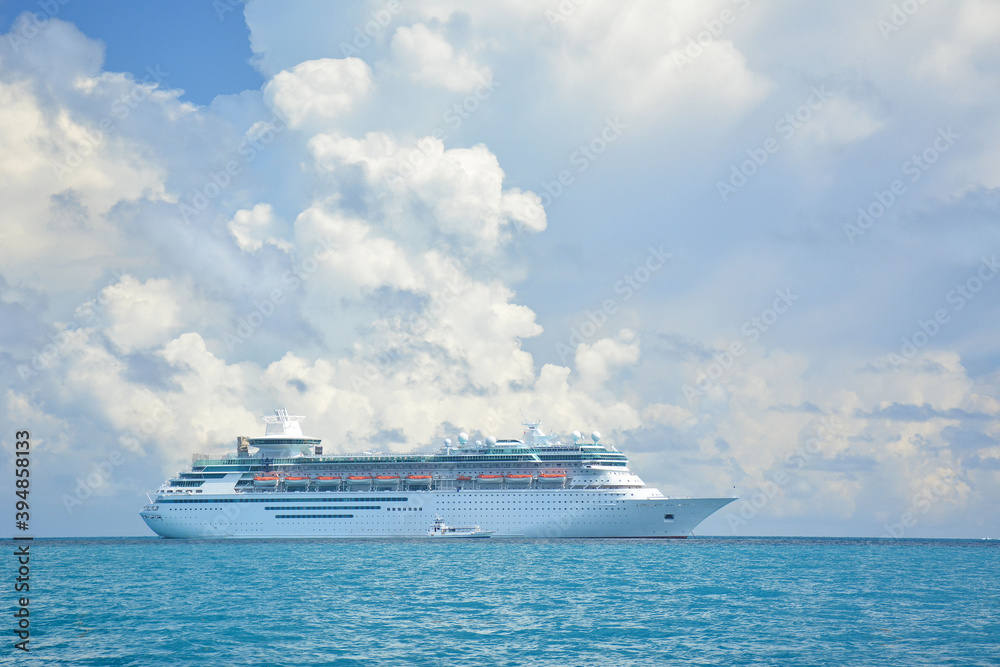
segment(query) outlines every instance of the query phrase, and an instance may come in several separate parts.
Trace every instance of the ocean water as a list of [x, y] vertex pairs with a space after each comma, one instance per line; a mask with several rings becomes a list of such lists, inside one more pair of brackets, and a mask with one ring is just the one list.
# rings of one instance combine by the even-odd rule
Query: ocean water
[[[258, 541], [198, 542], [151, 539], [36, 540], [31, 543], [30, 655], [13, 649], [12, 630], [6, 632], [0, 664], [35, 665], [520, 665], [1000, 665], [1000, 544], [994, 541], [693, 538], [686, 540], [540, 540]], [[4, 605], [12, 612], [14, 594], [8, 591]], [[6, 575], [12, 580], [16, 568], [8, 563]]]

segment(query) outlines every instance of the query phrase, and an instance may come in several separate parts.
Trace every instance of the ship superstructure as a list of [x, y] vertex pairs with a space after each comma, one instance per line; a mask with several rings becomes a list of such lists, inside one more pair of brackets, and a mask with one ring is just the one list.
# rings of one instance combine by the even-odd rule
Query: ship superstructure
[[736, 499], [666, 497], [629, 470], [627, 457], [612, 446], [604, 446], [595, 431], [588, 442], [576, 431], [570, 445], [542, 432], [539, 421], [524, 420], [524, 438], [470, 442], [465, 432], [434, 453], [372, 453], [324, 455], [320, 439], [303, 436], [300, 417], [279, 409], [265, 418], [265, 436], [237, 438], [237, 452], [217, 455], [195, 454], [191, 471], [182, 472], [164, 482], [140, 514], [150, 528], [165, 538], [345, 537], [352, 538], [426, 537], [436, 519], [458, 526], [477, 525], [494, 537], [565, 538], [645, 537], [684, 538], [707, 516]]

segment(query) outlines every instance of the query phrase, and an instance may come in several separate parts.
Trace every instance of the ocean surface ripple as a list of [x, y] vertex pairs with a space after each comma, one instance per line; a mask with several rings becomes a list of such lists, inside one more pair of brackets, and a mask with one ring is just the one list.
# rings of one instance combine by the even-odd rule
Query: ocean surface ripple
[[0, 664], [37, 665], [521, 665], [1000, 665], [1000, 545], [996, 541], [743, 538], [695, 538], [684, 541], [624, 540], [298, 540], [203, 542], [153, 539], [36, 540], [31, 544], [31, 656], [5, 646]]

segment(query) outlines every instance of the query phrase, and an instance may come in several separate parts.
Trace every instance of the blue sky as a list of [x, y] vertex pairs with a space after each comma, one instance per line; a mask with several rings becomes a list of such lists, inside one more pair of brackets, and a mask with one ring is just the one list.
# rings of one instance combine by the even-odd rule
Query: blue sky
[[305, 428], [335, 450], [429, 448], [460, 430], [516, 436], [522, 408], [559, 433], [598, 429], [633, 457], [633, 467], [647, 482], [675, 495], [739, 494], [742, 500], [703, 524], [702, 534], [984, 536], [994, 531], [1000, 511], [998, 269], [998, 9], [981, 0], [911, 6], [854, 1], [818, 8], [751, 0], [549, 3], [273, 3], [68, 3], [42, 25], [23, 12], [45, 13], [41, 3], [0, 4], [0, 190], [5, 202], [0, 239], [0, 363], [5, 379], [3, 423], [31, 428], [36, 449], [39, 535], [147, 534], [136, 512], [147, 492], [201, 451], [225, 451], [275, 406], [308, 416]]
[[[181, 0], [177, 2], [130, 2], [114, 0], [99, 3], [71, 2], [58, 5], [57, 18], [72, 23], [91, 39], [99, 40], [105, 44], [105, 68], [110, 71], [127, 72], [140, 80], [148, 77], [147, 67], [159, 67], [169, 75], [169, 84], [184, 90], [183, 99], [205, 106], [217, 95], [237, 93], [245, 89], [260, 88], [264, 79], [252, 66], [248, 30], [242, 19], [242, 5], [225, 2], [217, 6], [197, 0]], [[0, 21], [6, 34], [14, 19], [26, 10], [44, 16], [47, 11], [37, 2], [19, 2], [0, 3]]]

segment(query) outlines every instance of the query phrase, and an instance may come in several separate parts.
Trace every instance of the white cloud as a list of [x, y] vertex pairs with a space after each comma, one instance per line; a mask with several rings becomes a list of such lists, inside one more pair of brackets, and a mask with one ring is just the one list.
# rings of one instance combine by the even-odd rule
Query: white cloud
[[292, 246], [289, 242], [278, 237], [280, 230], [280, 224], [275, 215], [272, 206], [266, 203], [260, 203], [249, 209], [242, 209], [237, 211], [227, 226], [241, 249], [251, 252], [257, 251], [266, 243], [287, 251]]
[[119, 349], [126, 353], [137, 350], [157, 347], [169, 341], [182, 323], [182, 305], [174, 287], [168, 279], [152, 279], [142, 282], [127, 274], [122, 276], [119, 282], [104, 289], [100, 297], [110, 321], [106, 327], [107, 334]]
[[357, 58], [334, 59], [323, 58], [303, 62], [274, 76], [264, 88], [265, 98], [274, 110], [284, 115], [292, 128], [307, 125], [328, 126], [331, 122], [339, 119], [355, 107], [358, 102], [369, 94], [373, 86], [371, 69], [364, 61]]
[[[104, 219], [112, 207], [120, 202], [144, 198], [159, 199], [165, 196], [163, 170], [146, 156], [140, 145], [102, 132], [97, 122], [65, 109], [45, 108], [26, 83], [0, 83], [0, 193], [5, 205], [7, 243], [0, 244], [0, 259], [8, 277], [36, 284], [58, 282], [65, 288], [95, 279], [122, 245], [121, 234]], [[38, 274], [38, 266], [50, 262], [54, 265], [45, 277]]]
[[430, 227], [480, 252], [494, 252], [510, 239], [512, 227], [538, 233], [546, 228], [545, 213], [536, 194], [515, 188], [508, 190], [502, 188], [504, 174], [495, 155], [482, 144], [467, 148], [445, 149], [441, 141], [430, 136], [421, 138], [411, 147], [399, 146], [384, 133], [370, 133], [362, 140], [333, 135], [317, 135], [309, 143], [320, 169], [333, 172], [341, 165], [362, 164], [378, 193], [370, 203], [383, 209], [398, 233], [412, 235]]
[[315, 205], [302, 213], [296, 220], [296, 233], [304, 247], [310, 243], [318, 245], [321, 241], [328, 248], [322, 257], [321, 279], [331, 294], [360, 297], [363, 292], [382, 287], [391, 287], [397, 289], [419, 289], [423, 281], [410, 265], [405, 252], [390, 239], [377, 237], [363, 221], [345, 218], [339, 213], [326, 210], [321, 206]]
[[595, 392], [608, 380], [616, 370], [636, 364], [640, 356], [640, 345], [635, 333], [627, 329], [619, 332], [615, 338], [603, 338], [591, 344], [579, 343], [575, 353], [575, 364], [584, 386]]
[[492, 75], [489, 68], [475, 63], [468, 53], [456, 54], [451, 44], [440, 33], [432, 32], [425, 24], [417, 23], [408, 27], [404, 26], [397, 29], [391, 43], [391, 50], [394, 60], [392, 67], [404, 71], [414, 81], [433, 87], [439, 87], [454, 91], [471, 91], [489, 81]]
[[831, 145], [835, 147], [865, 139], [883, 128], [886, 124], [885, 120], [877, 118], [875, 114], [858, 103], [842, 97], [835, 96], [824, 103], [822, 107], [796, 132], [798, 139], [816, 145]]
[[[234, 435], [259, 432], [256, 414], [281, 405], [310, 416], [307, 428], [333, 448], [360, 449], [381, 438], [395, 448], [423, 447], [443, 436], [442, 424], [510, 436], [522, 407], [556, 432], [602, 430], [608, 441], [637, 445], [636, 471], [676, 493], [753, 493], [783, 469], [791, 478], [744, 532], [775, 532], [797, 519], [871, 532], [873, 523], [896, 520], [922, 489], [946, 483], [950, 493], [920, 520], [972, 524], [997, 496], [998, 381], [981, 370], [991, 357], [991, 285], [919, 357], [897, 370], [877, 361], [952, 288], [954, 270], [986, 243], [995, 192], [959, 199], [968, 188], [996, 182], [994, 102], [995, 9], [988, 3], [964, 1], [953, 17], [927, 3], [902, 31], [882, 41], [870, 12], [832, 5], [792, 34], [769, 5], [720, 2], [582, 4], [554, 26], [532, 2], [469, 6], [444, 0], [405, 8], [359, 57], [341, 60], [327, 29], [336, 11], [310, 7], [321, 30], [255, 25], [255, 49], [279, 73], [266, 86], [201, 109], [181, 102], [178, 93], [101, 70], [101, 47], [58, 20], [16, 55], [0, 44], [0, 191], [8, 218], [0, 237], [4, 297], [3, 364], [23, 362], [54, 339], [58, 354], [9, 394], [4, 409], [63, 434], [47, 440], [52, 452], [78, 452], [78, 460], [59, 464], [71, 480], [83, 459], [123, 445], [144, 421], [153, 425], [140, 439], [154, 466], [175, 470], [193, 451], [230, 446]], [[645, 283], [615, 315], [619, 335], [580, 344], [571, 366], [553, 365], [546, 329], [592, 303], [631, 267], [619, 259], [664, 237], [675, 239], [678, 270]], [[836, 80], [833, 99], [723, 207], [711, 185], [732, 159], [773, 132], [775, 108], [817, 81]], [[855, 248], [827, 234], [900, 173], [899, 163], [925, 146], [943, 117], [954, 123], [960, 140], [894, 207]], [[551, 181], [581, 141], [579, 127], [620, 111], [632, 137], [609, 154], [545, 213], [531, 184]], [[803, 299], [694, 402], [684, 400], [679, 389], [711, 361], [713, 340], [730, 340], [789, 283]], [[505, 85], [462, 127], [431, 133], [449, 99], [496, 74]], [[236, 156], [243, 173], [187, 225], [171, 206]], [[263, 127], [267, 103], [295, 126], [246, 160], [233, 147]], [[283, 300], [233, 349], [223, 337], [276, 286]], [[737, 20], [689, 53], [690, 42], [726, 7]], [[143, 98], [124, 120], [113, 115], [115, 100], [134, 93]], [[685, 352], [658, 349], [656, 333], [691, 340]], [[807, 201], [798, 200], [808, 171], [823, 173]], [[938, 276], [905, 290], [904, 269]], [[106, 290], [94, 287], [111, 266], [126, 273]], [[929, 237], [916, 223], [921, 215], [946, 230]], [[96, 302], [103, 308], [95, 322], [73, 312]], [[53, 167], [73, 154], [82, 159], [60, 176]], [[114, 131], [92, 140], [104, 117], [114, 120]], [[718, 141], [736, 145], [720, 163]], [[941, 210], [922, 206], [941, 192]], [[963, 206], [975, 210], [962, 232]], [[970, 357], [969, 330], [979, 345]]]

